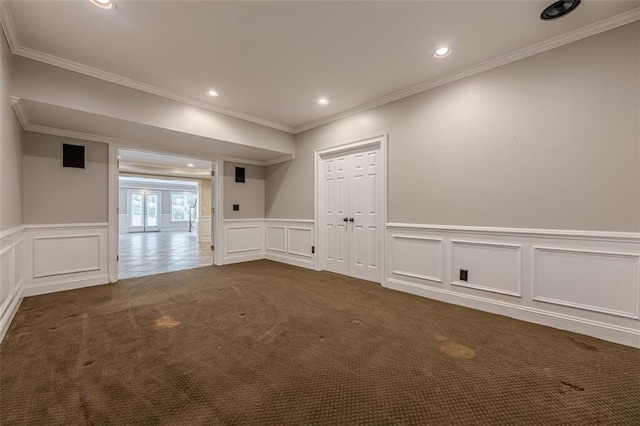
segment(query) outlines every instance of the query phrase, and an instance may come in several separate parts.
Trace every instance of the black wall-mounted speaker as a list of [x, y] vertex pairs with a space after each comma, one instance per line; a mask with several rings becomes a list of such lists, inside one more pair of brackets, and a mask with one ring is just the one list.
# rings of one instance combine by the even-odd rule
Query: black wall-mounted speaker
[[235, 167], [235, 182], [240, 183], [244, 183], [245, 181], [245, 168], [243, 167]]
[[63, 167], [80, 168], [85, 169], [85, 147], [80, 145], [63, 144]]

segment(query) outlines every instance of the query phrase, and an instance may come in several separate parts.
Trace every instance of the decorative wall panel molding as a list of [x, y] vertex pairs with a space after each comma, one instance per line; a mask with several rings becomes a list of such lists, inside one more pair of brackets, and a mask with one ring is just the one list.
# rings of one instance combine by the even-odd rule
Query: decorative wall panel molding
[[[451, 284], [459, 286], [520, 297], [521, 293], [521, 245], [488, 242], [451, 240]], [[459, 274], [460, 270], [473, 271], [468, 277], [466, 282], [460, 279]]]
[[640, 255], [607, 251], [583, 250], [534, 246], [534, 271], [533, 280], [534, 300], [637, 319], [640, 310], [638, 301], [639, 297], [638, 267]]
[[267, 219], [265, 219], [267, 231], [267, 238], [265, 258], [271, 260], [311, 269], [315, 269], [315, 250], [311, 247], [314, 247], [314, 220]]
[[[545, 230], [389, 223], [387, 227], [388, 272], [385, 285], [391, 288], [423, 296], [588, 335], [640, 348], [640, 233], [558, 230]], [[460, 279], [460, 270], [467, 271], [466, 281]], [[446, 265], [439, 276], [438, 265]]]
[[442, 283], [442, 238], [433, 238], [413, 235], [395, 234], [391, 234], [390, 247], [390, 269], [391, 276], [397, 276], [411, 279], [415, 279], [437, 283]]
[[224, 264], [236, 263], [240, 262], [263, 259], [265, 242], [264, 219], [236, 219], [232, 220], [225, 220], [223, 224], [223, 231], [225, 236], [224, 251]]
[[24, 277], [23, 271], [24, 257], [24, 230], [22, 225], [0, 233], [0, 342], [2, 341], [19, 306], [23, 297], [24, 285], [23, 287]]
[[24, 264], [25, 284], [24, 295], [29, 296], [95, 285], [108, 283], [107, 237], [108, 227], [107, 222], [97, 224], [64, 224], [42, 225], [26, 225], [24, 233]]

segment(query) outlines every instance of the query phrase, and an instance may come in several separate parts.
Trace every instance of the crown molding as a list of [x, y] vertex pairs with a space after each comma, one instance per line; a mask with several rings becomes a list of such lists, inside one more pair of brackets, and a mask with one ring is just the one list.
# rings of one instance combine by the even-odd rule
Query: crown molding
[[457, 72], [398, 91], [325, 118], [295, 127], [287, 126], [240, 112], [209, 104], [200, 100], [88, 66], [22, 46], [19, 41], [10, 9], [6, 1], [2, 0], [0, 4], [0, 21], [13, 54], [113, 83], [205, 109], [256, 124], [294, 134], [298, 134], [323, 125], [441, 86], [560, 47], [609, 30], [640, 20], [640, 7], [628, 11], [564, 34], [501, 56]]
[[539, 43], [532, 45], [448, 75], [416, 85], [411, 87], [376, 99], [361, 105], [331, 116], [293, 128], [293, 133], [297, 134], [349, 116], [353, 115], [438, 87], [523, 59], [569, 44], [594, 35], [634, 22], [640, 20], [640, 7], [634, 9]]
[[88, 66], [53, 55], [22, 46], [19, 40], [10, 9], [6, 1], [1, 1], [0, 6], [0, 19], [10, 48], [13, 54], [50, 65], [116, 84], [198, 107], [256, 124], [290, 133], [294, 132], [292, 127], [223, 107], [210, 104], [197, 99], [112, 73]]

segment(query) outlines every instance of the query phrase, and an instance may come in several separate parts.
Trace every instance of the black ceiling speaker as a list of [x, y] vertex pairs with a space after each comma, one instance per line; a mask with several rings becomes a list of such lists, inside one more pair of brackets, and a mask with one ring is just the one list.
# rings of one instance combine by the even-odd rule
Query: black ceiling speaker
[[561, 0], [557, 1], [544, 9], [540, 16], [541, 20], [553, 20], [561, 17], [573, 11], [581, 2], [581, 0]]

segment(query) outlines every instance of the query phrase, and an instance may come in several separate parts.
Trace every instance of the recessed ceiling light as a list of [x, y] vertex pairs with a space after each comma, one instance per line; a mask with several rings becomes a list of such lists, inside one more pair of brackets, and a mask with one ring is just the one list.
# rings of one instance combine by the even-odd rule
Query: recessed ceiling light
[[211, 97], [215, 97], [219, 96], [218, 92], [212, 89], [211, 89], [207, 91], [206, 90], [206, 94]]
[[452, 52], [450, 48], [444, 46], [439, 48], [435, 51], [434, 56], [437, 58], [443, 58], [449, 56], [451, 53]]
[[573, 11], [581, 2], [581, 0], [561, 0], [557, 1], [544, 9], [540, 16], [541, 20], [553, 20], [561, 17]]
[[111, 9], [115, 7], [115, 2], [112, 0], [90, 0], [90, 2], [96, 6], [101, 8], [104, 9]]
[[119, 159], [122, 159], [122, 156], [120, 155], [119, 154], [117, 158]]
[[192, 167], [194, 167], [194, 164], [190, 163], [186, 165], [191, 168]]
[[316, 102], [321, 105], [325, 105], [329, 104], [329, 100], [326, 98], [321, 98]]

